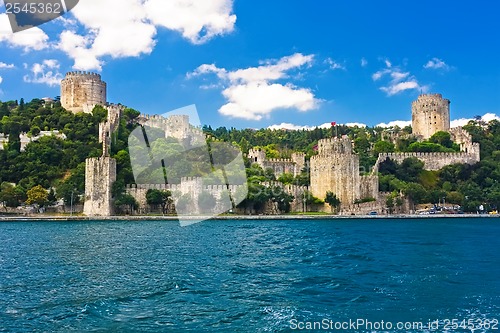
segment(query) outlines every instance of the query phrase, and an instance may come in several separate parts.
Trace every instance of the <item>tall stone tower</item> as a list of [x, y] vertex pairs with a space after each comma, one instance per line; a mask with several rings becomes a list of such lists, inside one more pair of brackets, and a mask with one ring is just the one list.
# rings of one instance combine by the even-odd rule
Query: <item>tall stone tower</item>
[[74, 113], [83, 112], [90, 113], [95, 105], [106, 105], [107, 96], [106, 95], [106, 83], [101, 80], [101, 76], [99, 74], [88, 72], [68, 72], [61, 83], [61, 103], [64, 108]]
[[450, 127], [450, 101], [447, 99], [443, 99], [442, 94], [423, 94], [418, 97], [418, 99], [412, 103], [412, 128], [413, 134], [420, 136], [424, 139], [428, 139], [435, 133], [439, 131], [449, 131]]
[[323, 139], [318, 141], [318, 155], [311, 157], [310, 166], [311, 164], [311, 191], [314, 196], [324, 200], [327, 191], [333, 192], [341, 202], [342, 205], [352, 205], [356, 199], [360, 199], [359, 156], [353, 153], [351, 140], [347, 137], [340, 138], [342, 139], [334, 138]]
[[115, 105], [107, 105], [108, 115], [107, 120], [99, 125], [99, 141], [103, 146], [103, 153], [101, 157], [97, 158], [90, 158], [86, 159], [85, 185], [85, 193], [84, 214], [88, 216], [110, 216], [114, 214], [111, 189], [113, 184], [116, 180], [117, 169], [116, 160], [110, 157], [110, 150], [112, 134], [116, 131], [119, 125], [121, 114], [123, 110], [123, 106]]

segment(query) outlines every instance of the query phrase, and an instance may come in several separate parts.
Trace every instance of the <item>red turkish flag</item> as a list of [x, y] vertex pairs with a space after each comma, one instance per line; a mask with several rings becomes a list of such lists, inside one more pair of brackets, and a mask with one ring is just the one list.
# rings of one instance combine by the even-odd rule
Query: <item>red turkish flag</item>
[[331, 126], [334, 127], [332, 126], [336, 126], [336, 122], [331, 122]]

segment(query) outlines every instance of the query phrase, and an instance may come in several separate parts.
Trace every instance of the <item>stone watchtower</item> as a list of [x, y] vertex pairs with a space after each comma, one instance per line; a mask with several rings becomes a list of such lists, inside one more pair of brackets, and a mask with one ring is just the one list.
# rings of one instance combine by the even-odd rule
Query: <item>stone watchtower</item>
[[443, 99], [442, 94], [423, 94], [418, 97], [418, 99], [412, 103], [412, 128], [413, 134], [420, 136], [424, 139], [428, 139], [434, 134], [439, 131], [450, 131], [450, 101], [447, 99]]
[[101, 76], [99, 74], [88, 72], [68, 72], [61, 83], [61, 106], [74, 113], [82, 112], [91, 113], [95, 105], [106, 105], [107, 96], [106, 95], [106, 83], [101, 80]]
[[352, 143], [348, 136], [340, 139], [336, 138], [323, 139], [318, 141], [318, 155], [311, 157], [310, 165], [311, 167], [311, 191], [314, 196], [324, 200], [327, 191], [333, 192], [339, 199], [342, 205], [352, 205], [356, 199], [360, 198], [359, 156], [353, 153]]
[[265, 164], [264, 163], [266, 160], [266, 155], [264, 151], [260, 149], [250, 149], [248, 154], [248, 158], [252, 164], [256, 163], [264, 169], [265, 168]]
[[88, 216], [109, 216], [113, 215], [113, 203], [111, 190], [113, 184], [116, 180], [117, 168], [116, 160], [110, 157], [110, 150], [113, 133], [118, 129], [123, 106], [119, 105], [106, 105], [108, 112], [107, 120], [99, 125], [99, 141], [103, 146], [103, 152], [101, 157], [97, 158], [90, 158], [86, 159], [85, 185], [85, 193], [84, 214]]

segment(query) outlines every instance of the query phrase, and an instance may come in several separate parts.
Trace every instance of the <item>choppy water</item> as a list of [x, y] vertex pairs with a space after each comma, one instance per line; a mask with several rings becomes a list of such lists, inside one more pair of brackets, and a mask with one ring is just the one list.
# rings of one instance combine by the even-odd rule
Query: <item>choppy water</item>
[[183, 228], [173, 222], [150, 222], [0, 223], [0, 332], [66, 332], [70, 331], [121, 332], [292, 332], [291, 321], [302, 322], [327, 320], [344, 321], [364, 318], [373, 321], [421, 321], [453, 319], [478, 320], [500, 318], [500, 219], [418, 220], [279, 221], [211, 221]]

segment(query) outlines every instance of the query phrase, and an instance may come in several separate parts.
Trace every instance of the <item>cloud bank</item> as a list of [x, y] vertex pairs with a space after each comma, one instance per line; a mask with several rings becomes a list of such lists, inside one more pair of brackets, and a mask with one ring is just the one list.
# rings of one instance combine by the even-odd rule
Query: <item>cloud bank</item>
[[150, 54], [156, 45], [156, 36], [159, 29], [166, 29], [177, 32], [184, 38], [194, 44], [203, 44], [215, 37], [230, 33], [234, 30], [237, 17], [233, 13], [233, 0], [212, 0], [208, 1], [188, 0], [122, 0], [118, 2], [114, 0], [86, 0], [81, 2], [65, 17], [54, 20], [64, 27], [57, 40], [49, 41], [49, 36], [39, 28], [35, 27], [18, 33], [12, 34], [7, 14], [0, 14], [0, 42], [4, 42], [11, 47], [22, 47], [25, 52], [42, 50], [47, 48], [60, 50], [74, 60], [73, 68], [79, 70], [102, 70], [105, 57], [117, 58], [134, 57]]
[[227, 102], [219, 109], [219, 113], [228, 117], [252, 120], [260, 120], [264, 117], [268, 117], [273, 111], [281, 109], [296, 109], [303, 112], [309, 111], [317, 108], [320, 102], [314, 95], [310, 89], [298, 87], [290, 82], [275, 82], [279, 80], [291, 79], [288, 72], [312, 65], [314, 56], [297, 53], [277, 60], [269, 60], [263, 61], [261, 66], [238, 69], [231, 71], [218, 67], [214, 64], [203, 64], [192, 72], [187, 74], [187, 78], [191, 79], [202, 75], [215, 74], [220, 83], [227, 87], [221, 92]]

